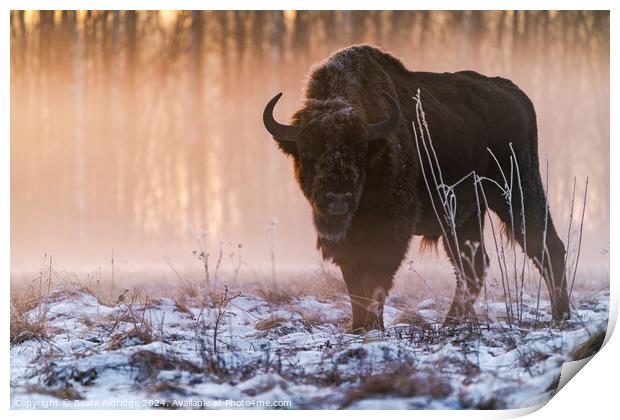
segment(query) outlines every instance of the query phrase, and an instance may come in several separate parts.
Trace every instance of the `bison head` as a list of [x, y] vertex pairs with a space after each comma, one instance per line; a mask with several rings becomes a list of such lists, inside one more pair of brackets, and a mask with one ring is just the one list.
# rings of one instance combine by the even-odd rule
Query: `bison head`
[[308, 99], [302, 108], [294, 116], [292, 125], [279, 124], [273, 117], [273, 110], [282, 93], [276, 95], [265, 107], [263, 118], [265, 126], [275, 139], [282, 151], [293, 157], [297, 180], [304, 194], [312, 206], [313, 218], [319, 237], [335, 242], [344, 238], [349, 229], [354, 215], [358, 208], [366, 179], [366, 170], [379, 156], [387, 143], [387, 136], [397, 126], [400, 116], [400, 109], [395, 99], [383, 91], [384, 98], [387, 102], [388, 116], [383, 121], [369, 124], [356, 108], [341, 98], [322, 100]]

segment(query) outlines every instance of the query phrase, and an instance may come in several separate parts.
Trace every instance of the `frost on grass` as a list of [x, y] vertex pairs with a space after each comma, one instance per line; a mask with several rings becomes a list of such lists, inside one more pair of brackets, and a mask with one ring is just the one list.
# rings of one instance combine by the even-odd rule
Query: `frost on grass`
[[151, 299], [126, 291], [115, 304], [102, 304], [92, 295], [80, 289], [67, 289], [36, 301], [11, 318], [19, 324], [11, 332], [11, 402], [15, 409], [17, 400], [51, 398], [60, 400], [153, 399], [162, 407], [174, 407], [175, 402], [188, 399], [290, 401], [293, 409], [337, 408], [378, 409], [410, 409], [517, 408], [537, 405], [553, 397], [563, 362], [588, 356], [600, 348], [608, 320], [608, 293], [574, 295], [574, 319], [561, 327], [550, 323], [548, 302], [542, 302], [536, 315], [536, 298], [524, 299], [524, 324], [510, 328], [505, 320], [505, 302], [490, 302], [477, 312], [490, 314], [478, 327], [447, 331], [431, 319], [440, 319], [445, 303], [426, 298], [408, 312], [396, 308], [403, 297], [391, 294], [386, 309], [386, 331], [359, 336], [347, 333], [349, 310], [346, 295], [323, 298], [307, 296], [271, 300], [251, 292], [226, 290], [201, 300], [189, 298], [182, 302], [167, 298]]

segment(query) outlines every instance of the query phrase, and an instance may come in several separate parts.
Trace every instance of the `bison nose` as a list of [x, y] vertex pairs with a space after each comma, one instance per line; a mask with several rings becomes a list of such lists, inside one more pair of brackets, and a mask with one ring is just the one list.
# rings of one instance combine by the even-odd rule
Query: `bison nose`
[[327, 212], [332, 215], [341, 215], [347, 213], [349, 209], [349, 202], [353, 195], [351, 192], [339, 193], [332, 192], [328, 192], [325, 196], [327, 199]]

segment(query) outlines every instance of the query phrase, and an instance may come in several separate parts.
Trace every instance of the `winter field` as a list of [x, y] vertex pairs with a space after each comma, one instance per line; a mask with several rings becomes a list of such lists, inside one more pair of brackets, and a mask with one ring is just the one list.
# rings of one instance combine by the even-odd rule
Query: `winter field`
[[[10, 15], [11, 235], [10, 341], [11, 409], [507, 409], [540, 406], [556, 393], [563, 363], [592, 356], [604, 342], [609, 312], [610, 19], [608, 11], [427, 11], [252, 11], [12, 10]], [[312, 211], [289, 159], [275, 143], [261, 113], [277, 91], [284, 95], [273, 118], [283, 122], [294, 113], [316, 65], [341, 48], [368, 43], [390, 52], [421, 78], [360, 79], [360, 100], [352, 100], [345, 115], [363, 105], [362, 122], [381, 121], [369, 96], [380, 86], [393, 86], [411, 127], [416, 150], [405, 147], [402, 171], [390, 157], [385, 170], [395, 175], [391, 201], [373, 204], [390, 209], [390, 202], [420, 200], [425, 213], [433, 211], [448, 249], [441, 245], [427, 258], [420, 235], [412, 238], [385, 305], [385, 330], [351, 334], [351, 303], [338, 267], [319, 262]], [[511, 79], [535, 106], [536, 145], [522, 148], [519, 124], [500, 124], [507, 109], [494, 109], [474, 90], [432, 86], [426, 73], [464, 71]], [[488, 252], [491, 265], [483, 274], [485, 284], [474, 307], [478, 318], [456, 328], [442, 326], [457, 286], [481, 252]], [[572, 317], [564, 323], [552, 323], [548, 289], [535, 267], [544, 267], [562, 257]], [[465, 144], [470, 132], [484, 133], [470, 140], [487, 144], [488, 156]], [[434, 131], [455, 102], [453, 126]], [[472, 243], [469, 231], [475, 213], [482, 241]], [[404, 200], [403, 181], [424, 189]], [[520, 249], [535, 249], [534, 239], [545, 245], [530, 260]], [[496, 215], [502, 198], [507, 204], [503, 222]], [[388, 149], [402, 154], [405, 137]], [[498, 131], [510, 148], [494, 146]], [[404, 208], [375, 219], [387, 223]], [[343, 93], [354, 87], [356, 80], [342, 80]], [[368, 167], [343, 156], [342, 165]], [[346, 79], [367, 68], [361, 60]], [[556, 230], [565, 248], [551, 245]], [[424, 232], [413, 219], [407, 231]], [[340, 184], [339, 170], [325, 176]], [[544, 194], [540, 189], [533, 169], [540, 173]], [[377, 138], [395, 139], [403, 130]], [[422, 106], [429, 97], [428, 122]], [[415, 100], [415, 118], [407, 111]], [[382, 187], [377, 178], [367, 185]], [[471, 241], [457, 240], [464, 232]]]
[[50, 285], [44, 276], [32, 281], [13, 281], [11, 301], [11, 408], [143, 408], [426, 409], [503, 409], [533, 406], [551, 399], [557, 387], [562, 363], [590, 356], [602, 345], [608, 318], [609, 289], [591, 286], [575, 287], [572, 297], [573, 317], [562, 326], [551, 323], [547, 296], [536, 297], [536, 287], [524, 290], [523, 304], [512, 310], [520, 315], [508, 323], [506, 302], [496, 284], [489, 280], [486, 297], [479, 298], [476, 308], [480, 324], [451, 329], [441, 327], [451, 296], [450, 290], [439, 290], [427, 279], [417, 279], [418, 289], [398, 287], [389, 295], [385, 311], [386, 330], [359, 335], [349, 334], [350, 304], [341, 279], [333, 272], [322, 270], [273, 284], [269, 280], [241, 283], [230, 280], [228, 285], [206, 290], [198, 283], [172, 278], [162, 282], [129, 284], [114, 298], [102, 282], [65, 279], [62, 284]]

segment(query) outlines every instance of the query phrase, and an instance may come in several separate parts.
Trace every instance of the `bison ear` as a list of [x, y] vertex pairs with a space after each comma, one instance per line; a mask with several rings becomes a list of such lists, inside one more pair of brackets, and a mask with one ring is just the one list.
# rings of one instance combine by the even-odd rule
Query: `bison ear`
[[380, 158], [384, 151], [388, 143], [388, 140], [384, 138], [378, 138], [373, 140], [369, 141], [368, 145], [367, 160], [370, 167]]

